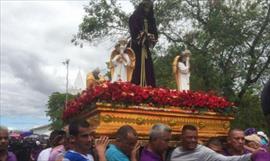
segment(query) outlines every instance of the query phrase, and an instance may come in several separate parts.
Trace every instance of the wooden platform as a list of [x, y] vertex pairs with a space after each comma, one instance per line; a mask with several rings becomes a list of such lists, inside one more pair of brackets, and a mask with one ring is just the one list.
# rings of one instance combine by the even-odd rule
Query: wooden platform
[[196, 126], [199, 130], [199, 136], [200, 140], [205, 140], [211, 137], [218, 136], [225, 136], [230, 126], [230, 122], [234, 118], [230, 116], [225, 116], [212, 112], [208, 112], [200, 113], [188, 110], [184, 110], [175, 107], [159, 108], [152, 107], [134, 106], [123, 107], [119, 106], [113, 106], [110, 104], [106, 104], [98, 103], [94, 106], [90, 107], [85, 111], [80, 114], [80, 117], [87, 119], [91, 126], [95, 131], [96, 136], [106, 135], [113, 139], [114, 138], [114, 134], [120, 126], [128, 124], [135, 128], [138, 133], [141, 140], [145, 140], [149, 138], [148, 137], [149, 131], [154, 124], [159, 123], [163, 123], [168, 125], [172, 128], [173, 132], [173, 140], [177, 140], [181, 132], [180, 130], [184, 124], [191, 124]]

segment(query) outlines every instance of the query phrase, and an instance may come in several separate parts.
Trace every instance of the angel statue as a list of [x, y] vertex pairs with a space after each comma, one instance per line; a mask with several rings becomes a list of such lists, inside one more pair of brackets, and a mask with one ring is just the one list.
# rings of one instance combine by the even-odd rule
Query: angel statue
[[190, 90], [190, 65], [189, 61], [190, 57], [191, 54], [189, 50], [185, 49], [187, 50], [184, 51], [179, 55], [174, 58], [173, 65], [173, 72], [176, 80], [177, 88], [180, 91], [186, 90]]
[[128, 41], [127, 40], [122, 38], [122, 39], [119, 40], [115, 46], [115, 48], [112, 52], [110, 60], [111, 80], [111, 82], [120, 81], [125, 81], [123, 82], [130, 81], [131, 81], [131, 76], [132, 78], [133, 71], [135, 64], [135, 55], [132, 49], [126, 47], [128, 43]]
[[95, 69], [91, 72], [88, 73], [86, 79], [86, 87], [89, 88], [102, 83], [106, 81], [106, 78], [105, 77], [101, 75], [100, 70], [101, 69], [97, 68]]

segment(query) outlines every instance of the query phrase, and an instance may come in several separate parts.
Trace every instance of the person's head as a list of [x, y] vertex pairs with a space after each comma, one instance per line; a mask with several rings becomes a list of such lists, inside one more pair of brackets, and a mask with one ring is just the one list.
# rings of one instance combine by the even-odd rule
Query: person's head
[[63, 144], [66, 151], [70, 149], [74, 149], [74, 147], [71, 141], [69, 133], [69, 126], [65, 126], [64, 129], [64, 130], [66, 133], [66, 137]]
[[125, 38], [120, 38], [115, 46], [115, 48], [118, 52], [123, 53], [124, 53], [125, 50], [128, 42], [127, 41]]
[[232, 150], [238, 153], [243, 153], [244, 149], [245, 139], [244, 131], [240, 129], [230, 129], [228, 133], [228, 135], [227, 142], [229, 146], [231, 149]]
[[249, 147], [255, 149], [259, 149], [261, 146], [261, 139], [257, 134], [253, 134], [251, 135], [245, 136], [245, 144]]
[[69, 139], [70, 143], [74, 145], [75, 150], [80, 153], [85, 154], [89, 151], [93, 142], [93, 137], [91, 132], [89, 123], [85, 120], [76, 120], [78, 121], [71, 122], [69, 126]]
[[186, 62], [187, 58], [187, 56], [182, 54], [180, 54], [180, 58], [179, 61], [182, 62]]
[[139, 5], [135, 12], [142, 14], [140, 15], [147, 18], [152, 18], [154, 14], [153, 7], [153, 2], [150, 0], [143, 0]]
[[256, 134], [257, 132], [258, 131], [254, 128], [247, 128], [244, 132], [245, 136], [252, 135], [252, 134]]
[[66, 136], [66, 132], [62, 130], [56, 130], [52, 131], [49, 138], [49, 142], [51, 147], [55, 147], [59, 145], [62, 145], [64, 143]]
[[182, 147], [186, 150], [193, 150], [197, 147], [198, 141], [198, 131], [196, 127], [192, 125], [184, 125], [182, 129]]
[[168, 144], [171, 138], [171, 128], [169, 126], [162, 124], [156, 124], [151, 128], [149, 136], [149, 142], [152, 149], [159, 154], [161, 154], [167, 150], [168, 148]]
[[8, 147], [8, 143], [9, 145], [8, 140], [8, 129], [6, 127], [2, 126], [0, 126], [0, 152], [3, 151], [7, 151]]
[[266, 134], [262, 131], [258, 131], [257, 134], [261, 139], [261, 144], [267, 146], [269, 142], [269, 140]]
[[191, 52], [189, 50], [185, 49], [184, 51], [180, 53], [180, 61], [182, 62], [186, 62], [187, 58], [191, 55]]
[[95, 68], [92, 72], [92, 73], [96, 80], [97, 79], [98, 79], [100, 72], [101, 72], [99, 68]]
[[221, 142], [219, 138], [217, 137], [213, 137], [211, 138], [210, 138], [206, 144], [207, 147], [218, 153], [223, 154], [224, 154], [223, 147]]
[[117, 147], [121, 149], [126, 155], [130, 155], [132, 150], [136, 144], [137, 142], [137, 134], [136, 130], [132, 127], [128, 125], [124, 125], [117, 130], [116, 135], [116, 143]]
[[143, 0], [141, 4], [142, 4], [145, 14], [148, 14], [152, 9], [153, 11], [153, 2], [150, 0]]

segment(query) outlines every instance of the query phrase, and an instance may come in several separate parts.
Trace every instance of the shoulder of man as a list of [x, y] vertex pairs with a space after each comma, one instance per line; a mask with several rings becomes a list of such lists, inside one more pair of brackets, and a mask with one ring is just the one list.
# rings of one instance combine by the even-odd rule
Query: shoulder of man
[[8, 154], [8, 160], [11, 161], [17, 161], [16, 155], [12, 152], [9, 151]]
[[37, 161], [39, 161], [48, 160], [49, 158], [50, 153], [52, 149], [53, 148], [47, 148], [43, 150], [39, 153]]
[[110, 144], [108, 149], [107, 149], [105, 154], [106, 156], [107, 161], [130, 161], [128, 157], [122, 152], [118, 149], [117, 148], [115, 145], [111, 144]]
[[90, 155], [86, 158], [80, 154], [76, 152], [68, 151], [67, 151], [64, 156], [64, 161], [93, 161], [92, 157], [90, 157]]
[[172, 153], [176, 148], [174, 147], [169, 147], [165, 154], [165, 161], [170, 161], [170, 160]]
[[189, 154], [195, 152], [202, 151], [207, 152], [211, 152], [211, 149], [208, 148], [202, 145], [200, 145], [198, 144], [196, 148], [194, 150], [190, 151], [183, 150], [183, 148], [181, 146], [177, 147], [173, 150], [172, 149], [171, 156], [184, 155]]

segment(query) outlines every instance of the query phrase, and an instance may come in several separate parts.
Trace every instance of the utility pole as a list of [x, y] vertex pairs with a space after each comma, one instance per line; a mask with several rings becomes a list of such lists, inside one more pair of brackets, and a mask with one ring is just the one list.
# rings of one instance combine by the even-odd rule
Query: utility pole
[[61, 62], [65, 65], [66, 65], [67, 70], [66, 77], [66, 93], [65, 104], [65, 108], [64, 106], [65, 110], [67, 108], [68, 96], [68, 83], [69, 69], [69, 65], [70, 59], [67, 59], [63, 62]]

